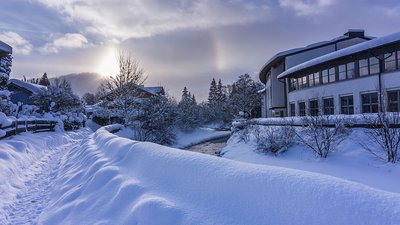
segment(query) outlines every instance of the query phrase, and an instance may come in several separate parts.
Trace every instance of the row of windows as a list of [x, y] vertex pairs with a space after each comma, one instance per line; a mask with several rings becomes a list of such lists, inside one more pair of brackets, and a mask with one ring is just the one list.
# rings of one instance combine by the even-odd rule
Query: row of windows
[[[314, 116], [318, 115], [321, 113], [325, 115], [334, 115], [334, 101], [333, 96], [329, 98], [323, 98], [322, 102], [322, 107], [319, 106], [319, 101], [316, 99], [309, 100], [308, 115], [306, 110], [306, 102], [304, 101], [298, 102], [298, 110], [299, 116], [304, 116], [309, 115]], [[361, 94], [361, 113], [378, 113], [378, 93], [370, 93], [366, 94]], [[400, 112], [400, 89], [395, 91], [388, 91], [387, 94], [388, 105], [387, 110], [390, 112]], [[340, 96], [340, 114], [354, 114], [354, 104], [353, 95], [347, 96]], [[290, 116], [296, 116], [296, 107], [295, 103], [290, 103], [289, 107]]]
[[[376, 74], [380, 72], [379, 60], [375, 57], [368, 58], [355, 61], [325, 69], [315, 73], [310, 74], [297, 78], [289, 78], [289, 91], [299, 90], [307, 87], [311, 87], [323, 84], [326, 84], [338, 81], [352, 79], [359, 77]], [[400, 69], [400, 51], [395, 51], [388, 53], [384, 54], [384, 68], [385, 72], [393, 71]]]

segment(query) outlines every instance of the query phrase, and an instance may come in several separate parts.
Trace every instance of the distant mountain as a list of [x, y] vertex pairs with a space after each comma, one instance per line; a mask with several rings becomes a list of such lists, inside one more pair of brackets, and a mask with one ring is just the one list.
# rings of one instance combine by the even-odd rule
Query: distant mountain
[[[63, 79], [64, 79], [70, 82], [73, 90], [75, 94], [81, 96], [85, 93], [89, 92], [92, 93], [96, 93], [99, 86], [104, 77], [96, 73], [77, 73], [73, 74], [70, 74], [57, 77]], [[52, 81], [56, 78], [51, 78], [48, 80]]]

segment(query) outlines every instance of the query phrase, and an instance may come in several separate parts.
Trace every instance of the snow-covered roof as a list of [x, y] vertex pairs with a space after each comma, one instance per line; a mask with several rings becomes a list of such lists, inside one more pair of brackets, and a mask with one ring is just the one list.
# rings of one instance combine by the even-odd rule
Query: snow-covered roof
[[366, 51], [382, 46], [396, 42], [400, 42], [400, 32], [393, 34], [378, 38], [377, 38], [364, 42], [327, 54], [310, 60], [288, 69], [282, 73], [278, 75], [278, 80], [286, 77], [290, 74], [303, 70], [307, 68], [321, 64], [330, 61], [350, 55], [357, 53]]
[[33, 93], [39, 93], [43, 92], [47, 90], [47, 87], [41, 85], [35, 84], [28, 82], [23, 81], [21, 80], [13, 79], [9, 79], [8, 84], [13, 84], [17, 86], [21, 87], [32, 92]]
[[164, 88], [160, 86], [156, 86], [158, 87], [144, 87], [144, 89], [145, 89], [149, 92], [153, 94], [164, 94]]
[[12, 53], [12, 47], [5, 43], [1, 41], [0, 42], [0, 51], [4, 51], [10, 53]]
[[[350, 29], [345, 33], [347, 34], [332, 39], [328, 41], [323, 41], [311, 44], [304, 47], [292, 49], [280, 52], [275, 55], [269, 60], [264, 64], [259, 74], [260, 74], [260, 78], [262, 81], [262, 74], [265, 69], [269, 69], [273, 64], [275, 62], [280, 59], [290, 55], [296, 54], [301, 52], [306, 51], [317, 48], [332, 44], [349, 39], [354, 38], [350, 36], [347, 36], [353, 33], [364, 33], [364, 30], [360, 29]], [[368, 40], [370, 40], [374, 38], [375, 37], [367, 36], [363, 35], [361, 38]]]

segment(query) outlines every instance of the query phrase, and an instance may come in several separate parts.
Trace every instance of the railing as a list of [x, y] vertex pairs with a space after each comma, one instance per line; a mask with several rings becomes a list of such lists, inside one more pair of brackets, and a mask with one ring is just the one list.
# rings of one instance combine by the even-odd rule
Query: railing
[[8, 137], [19, 134], [20, 133], [28, 131], [38, 132], [49, 131], [54, 131], [55, 127], [57, 123], [56, 121], [48, 120], [31, 120], [27, 121], [21, 120], [15, 120], [17, 121], [13, 121], [11, 125], [7, 126], [0, 126], [0, 130], [5, 132], [5, 134], [0, 136], [0, 139]]

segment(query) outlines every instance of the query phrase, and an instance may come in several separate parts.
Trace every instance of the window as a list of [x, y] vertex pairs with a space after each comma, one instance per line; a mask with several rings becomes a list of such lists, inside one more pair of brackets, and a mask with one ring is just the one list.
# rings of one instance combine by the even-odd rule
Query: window
[[338, 66], [339, 76], [339, 80], [345, 80], [346, 78], [346, 65], [340, 65]]
[[314, 73], [314, 83], [315, 85], [319, 85], [320, 83], [320, 77], [319, 72], [315, 72], [317, 73]]
[[363, 94], [361, 95], [362, 107], [362, 113], [374, 113], [378, 112], [378, 94], [376, 93], [371, 93], [369, 94]]
[[303, 89], [305, 87], [307, 87], [307, 76], [303, 76], [305, 77], [302, 77], [302, 85]]
[[305, 116], [306, 114], [306, 109], [305, 102], [300, 102], [298, 103], [299, 109], [299, 116]]
[[334, 113], [334, 99], [332, 98], [327, 98], [323, 99], [323, 111], [324, 115], [333, 115]]
[[322, 73], [322, 83], [324, 84], [329, 83], [328, 70], [323, 70]]
[[388, 111], [391, 112], [400, 112], [400, 91], [398, 90], [396, 91], [389, 91], [387, 92], [388, 98]]
[[297, 78], [298, 89], [302, 89], [303, 87], [302, 78]]
[[355, 76], [355, 63], [353, 62], [349, 62], [351, 63], [347, 63], [347, 79], [353, 79]]
[[335, 67], [331, 68], [329, 70], [329, 82], [332, 83], [330, 82], [335, 82], [336, 80], [336, 74]]
[[375, 74], [379, 73], [380, 69], [379, 71], [379, 60], [375, 57], [370, 57], [369, 60], [369, 70], [370, 74]]
[[290, 81], [290, 91], [297, 90], [298, 89], [297, 86], [297, 79], [295, 78], [291, 78]]
[[290, 103], [290, 116], [296, 116], [295, 109], [295, 103]]
[[397, 68], [399, 68], [400, 70], [400, 51], [397, 51]]
[[309, 80], [308, 85], [310, 87], [314, 86], [314, 74], [310, 74], [309, 76], [308, 74], [308, 82]]
[[313, 116], [317, 116], [318, 114], [318, 100], [314, 99], [315, 100], [311, 100], [309, 101], [309, 105], [310, 115]]
[[359, 60], [359, 75], [361, 76], [365, 76], [369, 74], [368, 63], [368, 59], [361, 59], [363, 60]]
[[396, 70], [396, 52], [391, 52], [393, 53], [388, 53], [384, 55], [385, 61], [384, 63], [385, 67], [385, 71], [391, 71]]
[[341, 114], [354, 114], [354, 113], [353, 96], [344, 96], [340, 98], [341, 106]]

